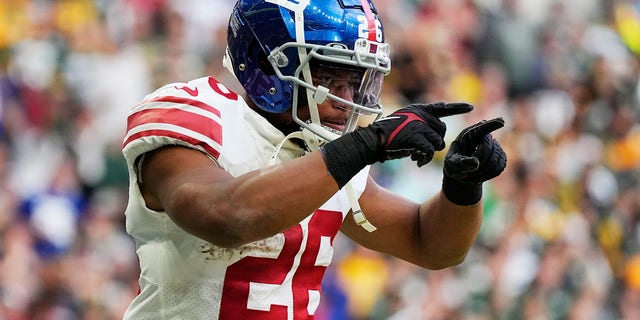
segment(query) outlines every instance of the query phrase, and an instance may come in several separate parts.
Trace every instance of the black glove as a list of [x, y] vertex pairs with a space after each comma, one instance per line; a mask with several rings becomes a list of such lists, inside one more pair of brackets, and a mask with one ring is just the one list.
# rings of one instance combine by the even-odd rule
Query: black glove
[[477, 203], [482, 195], [482, 183], [499, 175], [506, 168], [507, 157], [499, 143], [492, 137], [491, 132], [503, 127], [505, 122], [501, 117], [490, 120], [484, 120], [463, 130], [452, 143], [445, 157], [444, 166], [443, 192], [450, 201], [459, 205], [469, 205]]
[[448, 104], [440, 102], [432, 104], [414, 104], [404, 107], [388, 116], [376, 121], [367, 127], [357, 129], [325, 145], [320, 148], [329, 172], [341, 188], [356, 174], [366, 166], [375, 162], [401, 158], [409, 156], [421, 166], [432, 160], [435, 151], [444, 149], [445, 144], [443, 139], [447, 126], [438, 118], [470, 112], [474, 107], [465, 103], [454, 103]]
[[443, 150], [445, 146], [444, 137], [447, 125], [438, 118], [470, 112], [474, 107], [465, 103], [455, 103], [447, 104], [440, 102], [432, 104], [412, 104], [397, 111], [386, 117], [372, 123], [369, 127], [379, 134], [383, 134], [384, 140], [379, 161], [402, 158], [410, 155], [412, 160], [416, 161], [419, 168], [432, 160], [435, 151]]

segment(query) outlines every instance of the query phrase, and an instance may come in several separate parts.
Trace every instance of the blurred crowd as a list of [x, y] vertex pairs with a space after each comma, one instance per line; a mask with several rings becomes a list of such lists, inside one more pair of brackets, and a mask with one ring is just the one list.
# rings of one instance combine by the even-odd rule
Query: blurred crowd
[[[464, 263], [453, 268], [431, 272], [359, 247], [340, 236], [336, 240], [334, 262], [327, 272], [318, 319], [640, 319], [640, 37], [640, 0], [375, 0], [393, 53], [392, 73], [387, 77], [382, 99], [387, 113], [410, 102], [468, 101], [477, 107], [470, 115], [446, 118], [449, 141], [463, 128], [478, 121], [500, 116], [506, 120], [506, 127], [493, 133], [508, 154], [508, 168], [500, 177], [485, 184], [485, 215], [479, 238]], [[205, 75], [225, 77], [221, 61], [225, 45], [226, 25], [234, 0], [0, 0], [0, 319], [118, 319], [137, 292], [138, 266], [133, 242], [123, 229], [129, 177], [120, 150], [128, 110], [153, 89], [166, 82], [185, 81]], [[375, 165], [371, 171], [379, 183], [416, 201], [435, 194], [440, 188], [443, 152], [428, 167], [419, 169], [409, 161], [397, 160]]]

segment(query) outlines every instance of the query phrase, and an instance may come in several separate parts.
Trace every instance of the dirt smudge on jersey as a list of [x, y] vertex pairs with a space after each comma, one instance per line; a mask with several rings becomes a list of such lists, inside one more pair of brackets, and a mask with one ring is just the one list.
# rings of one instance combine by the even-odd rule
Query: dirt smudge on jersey
[[269, 258], [267, 257], [277, 258], [284, 245], [285, 239], [284, 234], [280, 233], [269, 238], [252, 242], [237, 248], [223, 248], [210, 243], [201, 244], [201, 252], [206, 255], [205, 259], [210, 260], [227, 260], [249, 256]]

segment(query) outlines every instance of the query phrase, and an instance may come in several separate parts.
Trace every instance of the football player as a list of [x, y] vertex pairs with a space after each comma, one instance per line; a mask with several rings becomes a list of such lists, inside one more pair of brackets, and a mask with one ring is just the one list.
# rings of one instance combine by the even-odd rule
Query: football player
[[[127, 232], [135, 239], [140, 263], [140, 291], [124, 315], [128, 319], [312, 319], [319, 304], [323, 275], [332, 258], [334, 236], [340, 231], [361, 246], [400, 258], [427, 269], [445, 268], [462, 262], [475, 239], [481, 223], [482, 183], [500, 174], [506, 166], [506, 155], [490, 133], [504, 125], [501, 118], [486, 120], [464, 129], [452, 143], [445, 158], [443, 181], [428, 181], [424, 183], [442, 183], [442, 192], [420, 204], [381, 188], [368, 174], [370, 164], [409, 156], [420, 166], [429, 163], [436, 151], [443, 150], [446, 127], [440, 118], [470, 112], [474, 107], [465, 103], [411, 104], [383, 118], [379, 98], [384, 76], [391, 71], [390, 46], [385, 42], [382, 24], [370, 0], [239, 0], [231, 14], [228, 27], [227, 52], [224, 61], [244, 90], [236, 93], [212, 76], [183, 83], [169, 84], [152, 93], [130, 111], [123, 149], [131, 178], [126, 220]], [[359, 115], [375, 115], [379, 118], [366, 127], [357, 127]]]

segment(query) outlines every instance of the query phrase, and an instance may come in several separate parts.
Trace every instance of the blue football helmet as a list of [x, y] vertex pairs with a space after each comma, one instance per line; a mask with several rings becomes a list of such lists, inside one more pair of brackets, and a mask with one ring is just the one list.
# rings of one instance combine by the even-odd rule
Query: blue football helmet
[[[375, 114], [380, 116], [383, 111], [379, 99], [383, 78], [390, 70], [390, 47], [384, 41], [383, 28], [373, 4], [370, 0], [239, 0], [230, 18], [227, 37], [228, 43], [226, 57], [228, 66], [242, 85], [250, 99], [261, 109], [273, 113], [292, 112], [295, 122], [327, 142], [356, 127], [358, 114]], [[351, 70], [360, 70], [362, 78], [351, 102], [332, 94], [326, 86], [312, 83], [311, 65], [326, 66]], [[321, 124], [316, 104], [332, 99], [350, 107], [351, 114], [342, 133]], [[309, 106], [311, 119], [299, 119], [298, 114], [298, 104]], [[299, 97], [308, 101], [298, 101]]]

